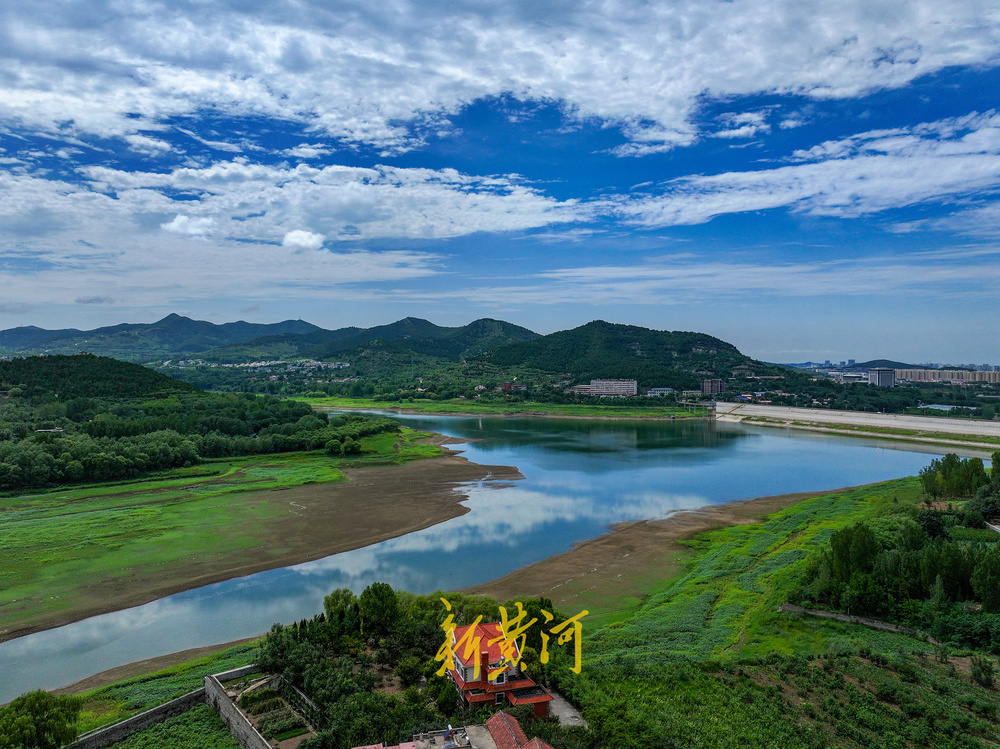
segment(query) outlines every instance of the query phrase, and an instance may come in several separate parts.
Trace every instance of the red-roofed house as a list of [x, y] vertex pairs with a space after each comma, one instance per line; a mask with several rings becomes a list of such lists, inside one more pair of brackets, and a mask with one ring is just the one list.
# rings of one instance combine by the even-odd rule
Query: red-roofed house
[[[504, 657], [500, 642], [488, 643], [503, 634], [500, 624], [494, 622], [457, 627], [452, 634], [453, 659], [448, 671], [466, 707], [472, 704], [517, 705], [531, 704], [537, 717], [548, 717], [548, 704], [553, 698], [549, 693], [521, 671], [519, 666], [512, 665], [489, 680], [489, 672], [501, 668]], [[517, 654], [516, 661], [520, 661], [520, 649], [515, 639], [513, 646]], [[463, 641], [471, 643], [467, 649]], [[478, 662], [479, 673], [475, 674]]]
[[519, 749], [529, 744], [526, 735], [517, 720], [503, 711], [499, 711], [486, 721], [486, 725], [498, 749]]

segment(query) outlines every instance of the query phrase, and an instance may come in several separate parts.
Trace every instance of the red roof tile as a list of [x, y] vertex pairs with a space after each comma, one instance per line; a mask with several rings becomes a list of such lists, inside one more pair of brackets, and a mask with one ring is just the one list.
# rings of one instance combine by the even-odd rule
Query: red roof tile
[[520, 749], [528, 744], [528, 740], [517, 720], [503, 711], [499, 711], [486, 721], [486, 725], [498, 749]]
[[464, 635], [474, 625], [468, 625], [456, 628], [454, 632], [455, 652], [461, 662], [466, 666], [473, 665], [480, 657], [481, 652], [489, 652], [489, 663], [499, 663], [502, 656], [501, 644], [500, 640], [492, 645], [488, 645], [489, 640], [502, 636], [503, 633], [499, 622], [475, 624], [475, 631], [469, 636], [472, 641], [481, 638], [479, 646], [475, 648], [468, 658], [465, 657], [465, 644], [457, 645]]
[[554, 749], [551, 745], [544, 741], [536, 737], [529, 742], [525, 745], [524, 749]]

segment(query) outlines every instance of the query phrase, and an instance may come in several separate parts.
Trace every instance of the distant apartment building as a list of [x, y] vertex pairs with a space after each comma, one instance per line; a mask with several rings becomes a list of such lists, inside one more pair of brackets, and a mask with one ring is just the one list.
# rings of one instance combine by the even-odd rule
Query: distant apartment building
[[619, 379], [593, 379], [590, 384], [590, 395], [600, 397], [623, 397], [636, 396], [638, 392], [637, 380]]
[[869, 374], [868, 378], [870, 384], [880, 387], [895, 387], [896, 381], [895, 370], [890, 368], [875, 368], [869, 370]]
[[902, 369], [894, 371], [897, 379], [915, 382], [945, 382], [962, 383], [971, 382], [1000, 383], [1000, 372], [939, 369]]
[[662, 387], [657, 387], [653, 388], [649, 388], [643, 391], [643, 394], [649, 397], [661, 397], [666, 396], [675, 392], [674, 388]]
[[724, 380], [720, 379], [704, 379], [701, 384], [701, 395], [714, 395], [726, 392], [726, 384]]

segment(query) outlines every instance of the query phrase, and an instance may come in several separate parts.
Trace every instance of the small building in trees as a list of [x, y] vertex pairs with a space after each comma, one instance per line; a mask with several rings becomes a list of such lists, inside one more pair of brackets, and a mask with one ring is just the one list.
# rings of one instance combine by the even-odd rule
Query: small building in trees
[[[464, 705], [482, 704], [501, 705], [532, 705], [536, 717], [547, 717], [549, 704], [554, 698], [544, 687], [537, 684], [520, 669], [520, 649], [515, 639], [513, 646], [517, 654], [512, 663], [507, 663], [499, 641], [489, 644], [491, 640], [503, 638], [503, 631], [499, 622], [457, 627], [452, 634], [453, 655], [447, 673], [455, 684]], [[464, 640], [478, 645], [468, 650], [460, 643]], [[501, 670], [490, 680], [490, 671]]]

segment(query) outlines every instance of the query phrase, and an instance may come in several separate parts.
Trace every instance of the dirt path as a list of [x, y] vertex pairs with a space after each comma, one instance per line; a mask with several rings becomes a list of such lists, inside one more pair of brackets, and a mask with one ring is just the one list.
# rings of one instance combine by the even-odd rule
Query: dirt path
[[[347, 482], [313, 484], [277, 491], [249, 491], [236, 495], [243, 507], [257, 502], [278, 503], [287, 510], [264, 528], [252, 526], [253, 545], [227, 553], [197, 555], [180, 565], [133, 570], [128, 576], [96, 581], [80, 589], [85, 603], [26, 626], [0, 631], [0, 642], [101, 614], [140, 605], [178, 592], [237, 577], [309, 561], [401, 536], [465, 514], [469, 509], [460, 504], [468, 496], [461, 491], [462, 484], [484, 480], [497, 485], [524, 477], [513, 467], [474, 464], [454, 452], [443, 456], [413, 461], [401, 465], [346, 469]], [[440, 436], [435, 442], [444, 445], [450, 440]], [[234, 525], [242, 520], [234, 517]]]
[[669, 578], [684, 570], [685, 561], [692, 552], [681, 541], [697, 533], [717, 527], [755, 523], [762, 517], [809, 498], [844, 490], [829, 490], [778, 495], [678, 512], [662, 519], [637, 521], [614, 526], [609, 533], [577, 545], [567, 552], [525, 567], [489, 583], [471, 588], [467, 592], [490, 595], [501, 601], [516, 597], [546, 596], [568, 614], [585, 608], [593, 614], [610, 614], [634, 604]]

